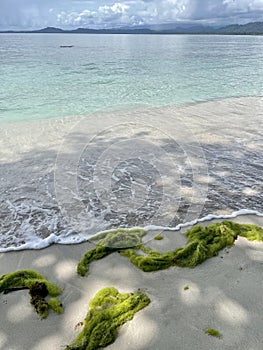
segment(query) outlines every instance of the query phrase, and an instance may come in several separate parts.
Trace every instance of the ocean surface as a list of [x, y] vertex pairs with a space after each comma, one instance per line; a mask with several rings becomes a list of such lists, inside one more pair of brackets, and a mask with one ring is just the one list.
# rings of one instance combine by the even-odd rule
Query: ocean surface
[[[158, 106], [191, 103], [234, 96], [253, 96], [262, 95], [263, 77], [263, 38], [259, 36], [153, 35], [103, 35], [9, 34], [0, 34], [0, 121], [5, 122], [77, 115], [83, 115], [112, 108], [131, 108], [141, 106]], [[73, 48], [61, 48], [60, 45], [73, 45]]]
[[[98, 35], [0, 34], [0, 143], [1, 147], [0, 162], [0, 251], [44, 247], [54, 243], [78, 243], [101, 231], [119, 227], [137, 227], [178, 229], [181, 225], [211, 217], [225, 217], [247, 213], [262, 214], [263, 136], [262, 100], [263, 92], [263, 36], [153, 35]], [[60, 46], [73, 45], [69, 49]]]

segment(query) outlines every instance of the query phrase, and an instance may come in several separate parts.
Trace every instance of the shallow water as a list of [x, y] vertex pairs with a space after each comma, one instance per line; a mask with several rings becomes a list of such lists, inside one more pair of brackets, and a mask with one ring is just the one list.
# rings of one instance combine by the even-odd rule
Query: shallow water
[[[257, 36], [155, 35], [106, 35], [0, 34], [0, 122], [5, 122], [77, 115], [86, 115], [94, 112], [118, 108], [133, 108], [152, 106], [176, 105], [229, 97], [252, 96], [262, 95], [263, 77], [263, 37]], [[73, 45], [73, 48], [61, 48], [60, 45]]]
[[262, 162], [263, 140], [262, 98], [250, 98], [227, 99], [179, 107], [174, 106], [132, 111], [122, 111], [93, 115], [81, 119], [77, 118], [54, 119], [1, 125], [2, 166], [0, 171], [1, 189], [0, 213], [1, 219], [1, 251], [16, 248], [40, 248], [55, 242], [62, 243], [77, 243], [101, 231], [117, 227], [150, 226], [174, 227], [210, 215], [230, 215], [234, 212], [248, 210], [262, 213]]
[[[247, 210], [262, 212], [262, 117], [263, 55], [263, 38], [251, 36], [203, 36], [179, 35], [173, 36], [115, 35], [8, 35], [0, 34], [0, 143], [1, 147], [0, 190], [0, 249], [41, 248], [54, 242], [65, 243], [79, 242], [100, 231], [116, 227], [153, 226], [173, 227], [210, 215], [231, 215], [232, 211]], [[59, 45], [73, 45], [72, 48], [61, 49]]]

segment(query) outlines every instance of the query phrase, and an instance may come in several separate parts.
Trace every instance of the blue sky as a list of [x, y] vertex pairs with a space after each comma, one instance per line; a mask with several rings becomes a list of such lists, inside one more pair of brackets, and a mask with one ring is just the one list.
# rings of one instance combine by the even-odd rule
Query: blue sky
[[54, 26], [67, 29], [80, 27], [103, 28], [152, 24], [156, 24], [178, 22], [192, 22], [205, 24], [222, 25], [232, 23], [246, 23], [252, 21], [263, 21], [263, 0], [126, 0], [122, 1], [100, 0], [95, 1], [91, 0], [0, 0], [0, 30], [15, 29], [15, 30], [26, 29], [35, 29], [50, 26]]

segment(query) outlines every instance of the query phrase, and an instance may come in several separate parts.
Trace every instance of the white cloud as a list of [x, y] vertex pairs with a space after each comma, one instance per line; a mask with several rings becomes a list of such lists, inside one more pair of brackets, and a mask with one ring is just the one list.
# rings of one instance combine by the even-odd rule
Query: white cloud
[[131, 7], [128, 5], [119, 3], [115, 3], [111, 6], [106, 5], [98, 7], [98, 12], [102, 13], [103, 14], [109, 15], [110, 14], [123, 14], [127, 12], [127, 10]]
[[81, 12], [71, 12], [67, 13], [63, 11], [57, 15], [57, 19], [59, 24], [69, 26], [91, 26], [95, 27], [100, 26], [109, 26], [108, 23], [111, 23], [111, 26], [127, 24], [131, 24], [132, 16], [127, 14], [128, 9], [129, 10], [130, 6], [120, 3], [115, 3], [109, 7], [108, 5], [100, 6], [97, 11], [93, 11], [86, 9]]
[[262, 11], [263, 9], [263, 1], [261, 0], [253, 0], [249, 1], [245, 0], [223, 0], [223, 5], [227, 6], [226, 7], [226, 11], [233, 12], [244, 12], [257, 11]]
[[180, 21], [202, 21], [220, 24], [232, 22], [239, 23], [257, 20], [263, 20], [263, 0], [122, 0], [124, 1], [104, 0], [99, 1], [91, 0], [62, 0], [54, 2], [54, 0], [0, 0], [0, 29], [5, 29], [12, 28], [17, 29], [42, 27], [47, 26], [74, 27], [78, 26], [87, 27], [114, 27], [126, 25], [153, 24]]

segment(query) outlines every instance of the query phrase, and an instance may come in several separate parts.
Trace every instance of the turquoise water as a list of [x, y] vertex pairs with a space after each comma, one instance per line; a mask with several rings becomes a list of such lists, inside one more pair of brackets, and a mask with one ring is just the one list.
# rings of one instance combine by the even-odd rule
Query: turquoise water
[[[263, 90], [263, 37], [250, 36], [128, 35], [11, 35], [0, 35], [0, 140], [1, 144], [0, 175], [0, 250], [42, 248], [54, 243], [78, 243], [101, 231], [118, 227], [153, 226], [173, 227], [213, 215], [230, 215], [234, 212], [243, 213], [262, 213], [262, 102]], [[11, 123], [23, 120], [42, 120], [35, 123]], [[179, 110], [176, 106], [203, 101], [211, 102], [182, 106]], [[86, 115], [86, 118], [61, 118], [59, 117]], [[95, 118], [93, 112], [114, 110], [114, 113], [97, 113]], [[70, 48], [61, 48], [60, 45], [74, 45]], [[242, 96], [254, 96], [235, 99]]]
[[[130, 108], [147, 105], [157, 106], [190, 103], [233, 96], [263, 95], [263, 37], [249, 36], [213, 36], [169, 35], [165, 36], [145, 35], [108, 35], [0, 34], [0, 121], [4, 122], [88, 114], [97, 111], [118, 108]], [[60, 45], [75, 45], [71, 48], [60, 48]]]

